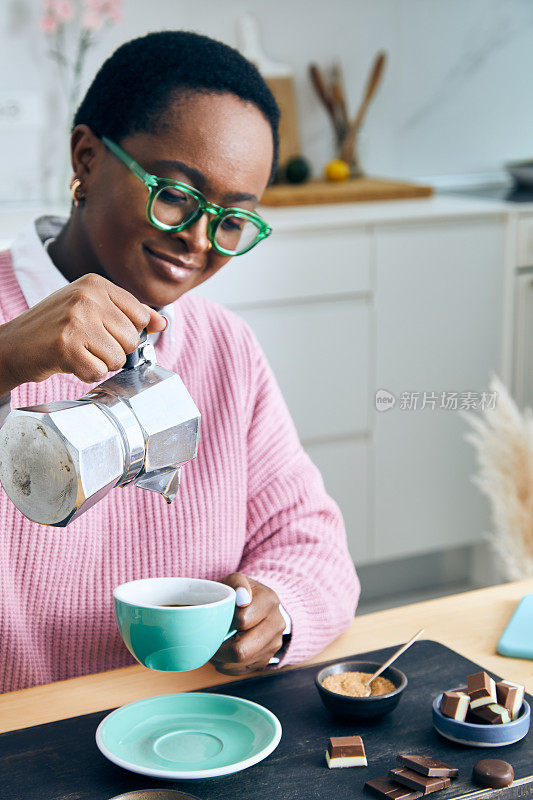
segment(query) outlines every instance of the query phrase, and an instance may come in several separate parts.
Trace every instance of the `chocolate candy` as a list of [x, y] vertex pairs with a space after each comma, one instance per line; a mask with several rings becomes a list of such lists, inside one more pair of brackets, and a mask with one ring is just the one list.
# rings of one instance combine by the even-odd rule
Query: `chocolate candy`
[[361, 736], [347, 736], [343, 737], [330, 737], [326, 753], [326, 760], [329, 768], [359, 766], [367, 766], [367, 761], [363, 742]]
[[413, 791], [389, 780], [388, 776], [385, 775], [378, 778], [370, 780], [365, 783], [365, 788], [381, 797], [390, 798], [390, 800], [417, 800], [423, 796], [421, 791]]
[[472, 710], [482, 706], [497, 702], [495, 681], [484, 671], [467, 676], [467, 692], [470, 698], [470, 707]]
[[492, 759], [485, 759], [478, 762], [474, 765], [472, 776], [473, 781], [479, 785], [494, 788], [502, 788], [510, 785], [514, 779], [514, 772], [513, 767], [509, 763], [502, 760]]
[[458, 769], [448, 765], [430, 756], [423, 755], [403, 754], [399, 754], [396, 759], [402, 764], [419, 774], [431, 777], [441, 777], [456, 778], [458, 775]]
[[464, 721], [469, 708], [470, 700], [469, 695], [461, 692], [453, 691], [443, 692], [443, 693], [440, 705], [440, 709], [443, 715], [460, 721]]
[[497, 701], [499, 705], [503, 705], [508, 711], [512, 720], [516, 719], [520, 711], [523, 702], [524, 694], [524, 686], [507, 680], [502, 680], [496, 684]]
[[476, 709], [472, 710], [472, 717], [476, 722], [484, 724], [500, 724], [509, 722], [511, 718], [508, 710], [503, 706], [495, 703], [488, 705], [484, 705]]
[[432, 777], [421, 775], [408, 768], [404, 767], [402, 768], [396, 768], [389, 771], [389, 778], [410, 788], [422, 792], [423, 795], [448, 787], [452, 781], [447, 777]]

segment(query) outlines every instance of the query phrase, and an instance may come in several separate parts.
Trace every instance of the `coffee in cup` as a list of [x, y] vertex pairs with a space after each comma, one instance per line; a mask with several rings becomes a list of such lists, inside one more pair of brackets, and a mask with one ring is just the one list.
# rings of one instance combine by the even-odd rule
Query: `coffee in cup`
[[128, 649], [141, 664], [151, 669], [166, 671], [185, 671], [198, 668], [210, 660], [224, 641], [236, 632], [230, 628], [235, 608], [235, 592], [233, 588], [217, 582], [203, 579], [162, 577], [141, 579], [119, 585], [114, 591], [115, 616], [120, 633]]

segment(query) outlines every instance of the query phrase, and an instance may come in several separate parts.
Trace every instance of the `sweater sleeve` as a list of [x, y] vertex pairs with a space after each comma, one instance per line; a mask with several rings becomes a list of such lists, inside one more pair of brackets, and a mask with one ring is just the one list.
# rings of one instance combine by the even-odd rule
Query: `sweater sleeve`
[[292, 622], [291, 638], [279, 665], [304, 661], [319, 652], [349, 625], [353, 619], [360, 591], [359, 582], [348, 550], [343, 519], [335, 502], [327, 495], [320, 473], [303, 449], [278, 385], [262, 351], [251, 331], [247, 330], [253, 359], [254, 394], [250, 399], [248, 437], [248, 473], [247, 536], [240, 567], [241, 572], [275, 590]]

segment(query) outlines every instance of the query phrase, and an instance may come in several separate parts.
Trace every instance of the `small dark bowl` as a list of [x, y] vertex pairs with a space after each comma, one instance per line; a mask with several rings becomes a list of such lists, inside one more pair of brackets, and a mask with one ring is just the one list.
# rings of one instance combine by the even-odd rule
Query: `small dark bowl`
[[392, 666], [387, 669], [380, 675], [394, 682], [396, 689], [386, 694], [367, 697], [353, 697], [336, 693], [325, 688], [322, 683], [326, 677], [344, 672], [366, 672], [372, 674], [382, 665], [378, 662], [356, 661], [338, 662], [323, 669], [316, 675], [315, 682], [322, 701], [327, 709], [335, 715], [349, 719], [368, 719], [381, 716], [390, 712], [397, 706], [408, 683], [407, 678], [404, 673]]

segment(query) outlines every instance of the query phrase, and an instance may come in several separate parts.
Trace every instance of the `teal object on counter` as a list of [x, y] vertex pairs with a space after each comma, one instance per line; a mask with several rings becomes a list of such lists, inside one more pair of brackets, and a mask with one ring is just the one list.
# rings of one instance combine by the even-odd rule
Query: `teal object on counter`
[[515, 657], [527, 659], [533, 659], [533, 594], [528, 594], [523, 597], [516, 608], [498, 643], [497, 650], [499, 654], [510, 657]]
[[281, 738], [281, 724], [274, 714], [260, 705], [240, 698], [210, 693], [185, 693], [157, 696], [129, 704], [112, 712], [100, 724], [96, 733], [96, 743], [103, 755], [116, 764], [131, 771], [163, 779], [183, 780], [209, 778], [233, 773], [254, 765], [268, 756], [277, 746]]
[[[136, 580], [118, 586], [114, 591], [115, 616], [120, 633], [129, 651], [143, 666], [160, 671], [186, 671], [199, 668], [209, 661], [219, 648], [223, 641], [236, 633], [230, 629], [235, 608], [235, 591], [230, 587], [214, 581], [190, 578], [171, 578], [161, 577]], [[193, 604], [182, 607], [167, 607], [171, 603]]]

